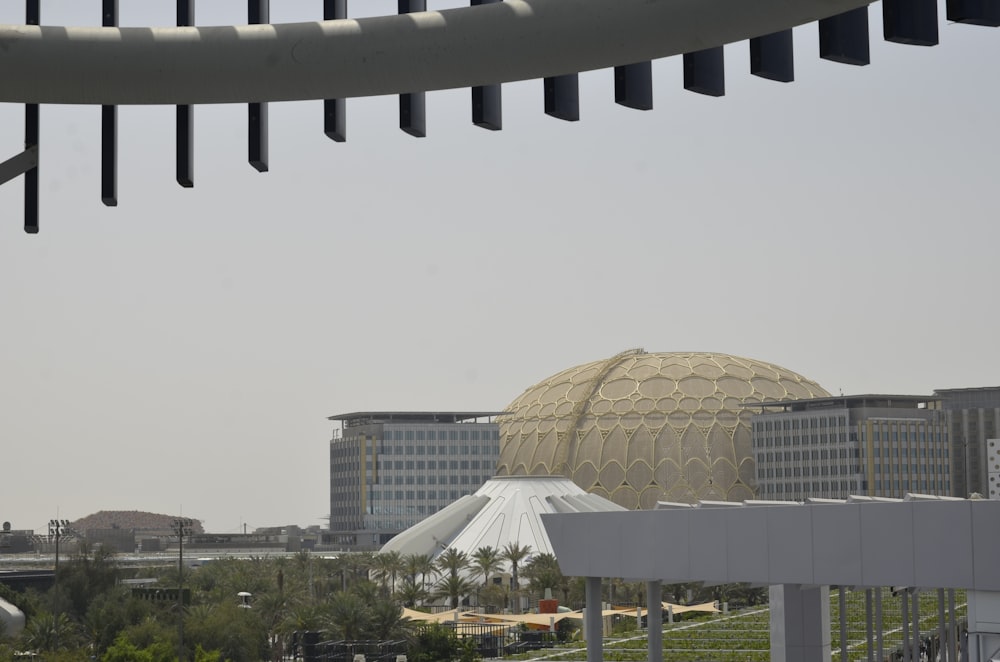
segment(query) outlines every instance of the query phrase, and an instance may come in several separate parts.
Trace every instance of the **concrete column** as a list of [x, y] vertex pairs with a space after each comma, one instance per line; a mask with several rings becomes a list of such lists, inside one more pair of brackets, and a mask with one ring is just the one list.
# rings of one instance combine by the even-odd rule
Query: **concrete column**
[[646, 586], [648, 653], [648, 662], [663, 662], [662, 626], [661, 581], [647, 581]]
[[829, 586], [808, 587], [786, 584], [770, 586], [770, 614], [771, 662], [831, 662], [831, 652]]
[[968, 650], [966, 659], [970, 662], [987, 662], [996, 658], [996, 654], [1000, 652], [1000, 592], [990, 591], [970, 591], [968, 593]]
[[584, 616], [584, 631], [586, 639], [587, 662], [603, 662], [603, 628], [601, 582], [601, 577], [586, 577], [585, 582], [585, 596], [586, 612]]

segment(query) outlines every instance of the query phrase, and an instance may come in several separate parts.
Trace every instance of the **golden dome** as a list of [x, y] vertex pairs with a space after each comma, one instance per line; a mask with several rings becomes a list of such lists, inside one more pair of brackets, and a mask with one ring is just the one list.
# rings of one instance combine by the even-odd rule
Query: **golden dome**
[[632, 349], [610, 358], [566, 369], [530, 388], [507, 407], [499, 420], [501, 445], [497, 476], [564, 475], [588, 492], [597, 494], [627, 508], [654, 508], [657, 501], [692, 502], [699, 500], [743, 501], [754, 497], [755, 467], [751, 446], [750, 411], [742, 405], [761, 401], [822, 397], [831, 395], [816, 383], [775, 364], [725, 354], [697, 352], [653, 353]]

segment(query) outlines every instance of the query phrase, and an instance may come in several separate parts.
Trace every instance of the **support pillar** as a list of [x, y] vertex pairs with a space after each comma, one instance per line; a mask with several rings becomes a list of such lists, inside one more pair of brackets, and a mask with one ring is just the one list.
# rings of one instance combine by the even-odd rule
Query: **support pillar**
[[794, 584], [770, 586], [770, 614], [771, 662], [831, 662], [829, 586], [805, 586]]
[[968, 623], [967, 656], [962, 657], [970, 662], [988, 662], [996, 657], [1000, 650], [1000, 592], [992, 591], [978, 591], [968, 590]]
[[584, 631], [586, 640], [587, 662], [603, 662], [603, 625], [601, 581], [601, 577], [586, 577], [585, 582], [585, 596], [586, 612], [584, 616]]
[[662, 590], [660, 581], [647, 581], [646, 586], [647, 624], [647, 635], [648, 649], [647, 658], [648, 662], [663, 662], [662, 623], [662, 606], [661, 601]]

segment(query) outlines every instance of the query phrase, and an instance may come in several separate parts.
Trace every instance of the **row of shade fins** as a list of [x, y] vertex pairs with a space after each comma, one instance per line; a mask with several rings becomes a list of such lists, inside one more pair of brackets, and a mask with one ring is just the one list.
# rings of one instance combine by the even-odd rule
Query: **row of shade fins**
[[[863, 7], [819, 21], [819, 57], [844, 64], [867, 65], [870, 61], [868, 8]], [[936, 0], [882, 0], [884, 39], [909, 45], [932, 46], [938, 44], [938, 12]], [[794, 81], [792, 29], [750, 39], [750, 68], [753, 75], [780, 82]], [[721, 46], [683, 55], [684, 89], [711, 96], [725, 95], [723, 50]], [[649, 61], [614, 67], [615, 102], [629, 108], [649, 111], [653, 106], [652, 67]], [[567, 122], [580, 120], [578, 73], [544, 78], [544, 113]], [[117, 206], [117, 106], [102, 106], [102, 160], [101, 199], [106, 206]], [[183, 187], [193, 187], [193, 115], [191, 106], [176, 106], [176, 180]], [[268, 120], [266, 103], [249, 103], [248, 108], [248, 162], [260, 172], [268, 171]], [[1000, 0], [945, 0], [948, 21], [996, 27], [1000, 25]], [[494, 131], [502, 128], [501, 86], [497, 84], [472, 88], [472, 120], [475, 125]], [[418, 92], [399, 95], [399, 127], [414, 137], [426, 137], [425, 92]], [[25, 232], [38, 233], [38, 162], [25, 170]], [[324, 100], [324, 133], [336, 142], [346, 141], [345, 99]], [[37, 154], [39, 139], [39, 114], [37, 104], [26, 105], [25, 153]], [[248, 0], [248, 24], [269, 24], [269, 0]], [[347, 19], [347, 0], [323, 0], [324, 20]], [[194, 0], [177, 0], [177, 26], [194, 26]], [[102, 0], [102, 26], [118, 27], [118, 0]], [[426, 0], [397, 0], [399, 14], [427, 11]], [[26, 25], [40, 25], [40, 0], [26, 0]], [[503, 0], [470, 0], [473, 6], [494, 3]]]

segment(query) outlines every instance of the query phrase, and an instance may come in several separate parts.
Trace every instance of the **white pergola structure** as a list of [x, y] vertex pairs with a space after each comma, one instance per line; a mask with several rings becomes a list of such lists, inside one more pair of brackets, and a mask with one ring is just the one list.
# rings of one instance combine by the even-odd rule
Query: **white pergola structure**
[[[904, 501], [855, 496], [846, 501], [798, 503], [772, 502], [665, 504], [663, 509], [614, 513], [543, 514], [542, 520], [564, 575], [586, 577], [587, 605], [600, 604], [601, 577], [618, 577], [646, 581], [651, 605], [659, 602], [661, 583], [705, 582], [715, 584], [744, 582], [771, 586], [771, 661], [776, 662], [815, 662], [831, 660], [829, 587], [939, 589], [939, 620], [944, 621], [943, 594], [950, 589], [966, 589], [968, 597], [968, 639], [963, 658], [969, 662], [987, 662], [1000, 656], [1000, 501], [955, 499], [909, 495]], [[661, 623], [649, 612], [649, 661], [663, 662]], [[587, 636], [588, 662], [599, 662], [604, 658], [601, 636]], [[588, 609], [584, 627], [588, 633], [602, 632], [600, 609]], [[913, 599], [913, 639], [919, 639], [918, 602]], [[942, 659], [957, 661], [953, 636]]]

